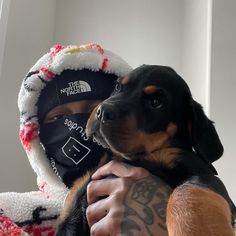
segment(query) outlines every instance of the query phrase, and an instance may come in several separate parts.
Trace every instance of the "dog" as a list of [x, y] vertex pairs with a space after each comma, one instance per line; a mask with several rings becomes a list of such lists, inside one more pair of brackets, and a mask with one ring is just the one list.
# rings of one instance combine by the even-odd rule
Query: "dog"
[[[222, 157], [223, 147], [213, 123], [205, 114], [201, 105], [193, 99], [189, 88], [184, 80], [170, 67], [154, 65], [144, 65], [135, 69], [126, 76], [118, 79], [115, 89], [111, 96], [94, 109], [88, 121], [86, 130], [87, 135], [94, 138], [108, 150], [100, 162], [99, 167], [113, 158], [137, 166], [143, 167], [153, 174], [160, 177], [174, 190], [187, 184], [207, 189], [214, 196], [221, 195], [231, 209], [232, 225], [235, 219], [236, 209], [220, 179], [216, 177], [217, 172], [211, 163]], [[90, 235], [85, 213], [87, 205], [86, 196], [86, 188], [93, 169], [84, 176], [76, 181], [67, 198], [62, 212], [57, 230], [57, 235]], [[176, 233], [173, 221], [177, 221], [171, 212], [171, 206], [175, 203], [172, 196], [167, 208], [167, 226], [169, 235], [185, 235]], [[206, 232], [200, 235], [211, 235]], [[180, 230], [190, 232], [185, 228]], [[186, 235], [196, 235], [188, 233]]]

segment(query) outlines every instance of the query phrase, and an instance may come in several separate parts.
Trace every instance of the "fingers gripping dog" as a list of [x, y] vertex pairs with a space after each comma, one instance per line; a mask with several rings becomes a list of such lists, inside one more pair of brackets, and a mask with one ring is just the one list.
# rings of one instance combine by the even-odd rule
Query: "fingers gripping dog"
[[[167, 226], [169, 235], [210, 235], [207, 230], [190, 233], [192, 229], [179, 229], [179, 233], [186, 230], [187, 234], [179, 234], [173, 229], [178, 223], [179, 216], [175, 218], [172, 212], [174, 207], [185, 208], [184, 204], [177, 204], [180, 198], [176, 197], [180, 195], [181, 189], [186, 189], [190, 186], [194, 186], [192, 192], [196, 191], [196, 196], [202, 191], [207, 190], [206, 196], [213, 201], [216, 198], [220, 197], [224, 204], [230, 209], [229, 214], [233, 222], [235, 218], [235, 208], [222, 182], [216, 177], [217, 173], [211, 163], [220, 158], [223, 153], [223, 148], [212, 121], [207, 118], [200, 104], [193, 100], [190, 90], [184, 80], [171, 68], [162, 66], [143, 65], [117, 81], [116, 89], [111, 96], [103, 102], [93, 111], [87, 124], [87, 134], [93, 137], [105, 147], [112, 151], [115, 159], [143, 167], [164, 180], [174, 189], [173, 196], [168, 204], [167, 213]], [[86, 185], [89, 180], [90, 172], [83, 179], [79, 179], [66, 204], [69, 206], [63, 215], [58, 231], [71, 232], [67, 235], [90, 235], [84, 212], [81, 208], [86, 208], [86, 200], [85, 195]], [[107, 161], [109, 157], [104, 157], [100, 164]]]

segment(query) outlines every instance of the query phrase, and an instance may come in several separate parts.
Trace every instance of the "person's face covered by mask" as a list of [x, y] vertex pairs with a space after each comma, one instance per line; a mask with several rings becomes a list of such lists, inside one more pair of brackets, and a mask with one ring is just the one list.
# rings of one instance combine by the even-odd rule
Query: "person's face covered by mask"
[[[115, 82], [116, 76], [108, 75], [113, 78], [103, 78], [105, 75], [101, 72], [94, 72], [86, 70], [83, 74], [84, 70], [77, 73], [74, 71], [66, 72], [63, 74], [44, 89], [39, 100], [39, 108], [40, 138], [42, 144], [48, 157], [52, 167], [56, 173], [69, 188], [71, 186], [75, 179], [86, 173], [86, 170], [91, 169], [97, 165], [105, 150], [97, 143], [93, 140], [88, 138], [85, 133], [85, 128], [89, 115], [94, 108], [112, 92]], [[103, 81], [103, 89], [100, 87]]]

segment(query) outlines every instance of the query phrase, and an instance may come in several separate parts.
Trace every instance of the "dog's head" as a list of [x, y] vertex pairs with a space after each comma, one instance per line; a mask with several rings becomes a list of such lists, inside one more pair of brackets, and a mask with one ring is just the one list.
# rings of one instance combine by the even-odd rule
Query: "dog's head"
[[212, 121], [206, 117], [200, 104], [193, 100], [190, 90], [185, 82], [173, 69], [164, 66], [148, 65], [144, 65], [136, 69], [126, 76], [118, 80], [115, 90], [111, 96], [103, 102], [93, 111], [87, 124], [87, 134], [98, 140], [103, 146], [108, 147], [116, 154], [127, 159], [131, 159], [143, 155], [149, 154], [155, 151], [171, 147], [176, 147], [185, 148], [190, 150], [194, 149], [200, 157], [209, 162], [217, 160], [223, 154], [223, 148]]

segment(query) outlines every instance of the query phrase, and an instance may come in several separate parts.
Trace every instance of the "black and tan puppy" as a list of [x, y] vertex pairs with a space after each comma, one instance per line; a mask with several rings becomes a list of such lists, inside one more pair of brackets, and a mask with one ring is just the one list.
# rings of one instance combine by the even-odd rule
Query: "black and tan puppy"
[[[222, 182], [215, 176], [217, 173], [211, 163], [221, 157], [223, 153], [223, 148], [212, 121], [207, 118], [200, 104], [193, 100], [190, 90], [184, 80], [171, 68], [162, 66], [153, 66], [145, 65], [136, 69], [125, 77], [119, 79], [117, 83], [116, 88], [112, 95], [98, 106], [91, 115], [87, 125], [87, 133], [112, 151], [114, 158], [145, 168], [155, 175], [160, 177], [164, 180], [174, 189], [179, 186], [187, 183], [206, 188], [215, 196], [221, 195], [228, 203], [231, 209], [233, 221], [235, 217], [235, 207], [230, 199]], [[58, 229], [58, 235], [89, 235], [89, 230], [86, 219], [85, 212], [87, 206], [86, 197], [86, 186], [90, 178], [90, 172], [83, 179], [79, 179], [68, 196]], [[176, 235], [171, 228], [173, 224], [167, 222], [169, 235]], [[102, 160], [105, 162], [109, 159], [108, 155]], [[171, 204], [174, 205], [173, 198]]]

